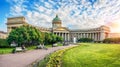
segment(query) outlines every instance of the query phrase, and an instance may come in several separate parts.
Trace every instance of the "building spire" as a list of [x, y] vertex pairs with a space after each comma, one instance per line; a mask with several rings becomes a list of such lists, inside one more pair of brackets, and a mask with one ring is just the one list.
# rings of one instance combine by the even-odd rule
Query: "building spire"
[[56, 18], [58, 18], [58, 14], [56, 14]]

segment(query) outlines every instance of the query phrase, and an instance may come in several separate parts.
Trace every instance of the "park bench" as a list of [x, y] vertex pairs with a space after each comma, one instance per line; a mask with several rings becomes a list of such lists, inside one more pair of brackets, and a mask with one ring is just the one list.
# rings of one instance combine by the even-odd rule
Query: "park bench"
[[58, 45], [59, 44], [55, 43], [54, 42], [53, 47], [57, 47]]
[[25, 48], [23, 51], [22, 47], [15, 47], [17, 48], [13, 49], [13, 53], [19, 52], [23, 52], [27, 50]]
[[24, 50], [20, 47], [16, 47], [15, 50], [16, 52], [20, 52]]
[[47, 48], [43, 45], [39, 45], [35, 48], [38, 49], [43, 49], [47, 50]]

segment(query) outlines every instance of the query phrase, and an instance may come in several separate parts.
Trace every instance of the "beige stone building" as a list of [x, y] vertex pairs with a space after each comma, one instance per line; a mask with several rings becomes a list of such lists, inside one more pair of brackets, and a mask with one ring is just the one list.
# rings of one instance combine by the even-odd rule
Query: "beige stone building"
[[[7, 26], [7, 33], [9, 34], [10, 33], [12, 29], [14, 29], [23, 25], [31, 25], [27, 23], [25, 19], [26, 18], [22, 16], [20, 17], [16, 17], [8, 18], [7, 20], [7, 24], [6, 22]], [[40, 31], [45, 32], [49, 32], [49, 29], [47, 28], [40, 27], [32, 25], [31, 26], [38, 28]]]
[[23, 25], [26, 25], [28, 23], [26, 22], [24, 17], [13, 17], [11, 18], [7, 18], [7, 24], [6, 22], [7, 26], [7, 33], [9, 34], [10, 33], [12, 29], [14, 29]]
[[0, 31], [0, 39], [6, 39], [7, 35], [7, 33], [2, 31]]
[[78, 39], [83, 38], [91, 38], [95, 40], [93, 41], [101, 41], [105, 39], [106, 38], [108, 38], [110, 31], [109, 27], [105, 26], [101, 26], [97, 28], [89, 29], [83, 29], [71, 30], [65, 27], [62, 27], [62, 23], [59, 17], [56, 15], [57, 16], [53, 19], [52, 24], [53, 29], [53, 33], [59, 36], [62, 36], [64, 39], [64, 41], [73, 41], [73, 40], [75, 37], [77, 41]]
[[[63, 41], [68, 41], [69, 42], [73, 41], [73, 40], [75, 37], [77, 41], [79, 39], [82, 38], [91, 38], [95, 40], [93, 41], [101, 41], [108, 37], [110, 31], [109, 27], [103, 26], [97, 27], [99, 28], [87, 29], [83, 29], [71, 30], [66, 27], [64, 27], [62, 26], [62, 22], [60, 18], [59, 18], [57, 14], [56, 16], [52, 21], [52, 28], [48, 28], [38, 27], [34, 26], [37, 28], [41, 31], [44, 32], [51, 32], [55, 34], [56, 35], [60, 36], [65, 40]], [[8, 34], [9, 34], [11, 30], [16, 28], [20, 26], [28, 24], [25, 20], [25, 18], [23, 17], [11, 17], [13, 18], [8, 18], [7, 21], [6, 25], [7, 23], [7, 28]], [[33, 26], [32, 24], [31, 26]]]

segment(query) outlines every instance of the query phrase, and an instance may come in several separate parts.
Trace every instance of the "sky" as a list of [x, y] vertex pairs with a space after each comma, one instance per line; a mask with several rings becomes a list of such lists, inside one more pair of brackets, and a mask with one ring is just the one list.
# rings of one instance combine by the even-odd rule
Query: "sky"
[[0, 31], [7, 31], [7, 27], [5, 23], [7, 22], [7, 18], [12, 17], [24, 16], [29, 24], [35, 25], [37, 26], [50, 28], [52, 25], [52, 21], [54, 17], [55, 17], [57, 13], [59, 17], [62, 21], [63, 26], [68, 27], [70, 29], [87, 29], [99, 27], [102, 25], [110, 26], [111, 32], [116, 33], [120, 33], [120, 0], [0, 0]]

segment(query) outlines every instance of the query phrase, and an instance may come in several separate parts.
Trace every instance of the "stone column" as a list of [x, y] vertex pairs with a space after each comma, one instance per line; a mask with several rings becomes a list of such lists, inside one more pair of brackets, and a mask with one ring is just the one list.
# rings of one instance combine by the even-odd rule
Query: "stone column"
[[79, 35], [79, 38], [81, 38], [81, 32]]
[[86, 33], [86, 38], [88, 38], [88, 33]]
[[105, 33], [103, 32], [99, 33], [101, 34], [100, 41], [104, 40], [105, 38]]
[[68, 33], [65, 33], [65, 41], [67, 41], [66, 34]]
[[91, 37], [91, 39], [93, 39], [92, 36], [93, 38], [92, 33], [90, 33]]
[[98, 41], [98, 33], [96, 33], [96, 41]]
[[70, 41], [70, 33], [68, 33], [68, 41]]
[[66, 33], [66, 41], [68, 41], [68, 33]]
[[89, 33], [89, 38], [91, 38], [91, 33]]
[[98, 39], [100, 42], [100, 32], [97, 34], [99, 34]]
[[95, 39], [96, 35], [94, 32], [94, 37], [93, 37], [96, 42], [96, 37]]
[[86, 38], [86, 33], [84, 33], [84, 38]]
[[99, 41], [99, 33], [97, 33], [97, 41]]
[[77, 41], [79, 38], [79, 33], [77, 33], [77, 36], [76, 34], [77, 37]]
[[79, 38], [80, 40], [81, 36], [80, 34], [82, 33], [79, 33]]
[[92, 39], [95, 40], [94, 37], [94, 33], [92, 33]]
[[96, 42], [97, 40], [97, 33], [95, 33], [95, 38], [94, 36]]
[[82, 38], [84, 38], [84, 34], [82, 32]]
[[90, 37], [92, 40], [91, 36], [91, 32], [90, 35]]
[[85, 33], [83, 33], [83, 38], [85, 38]]

